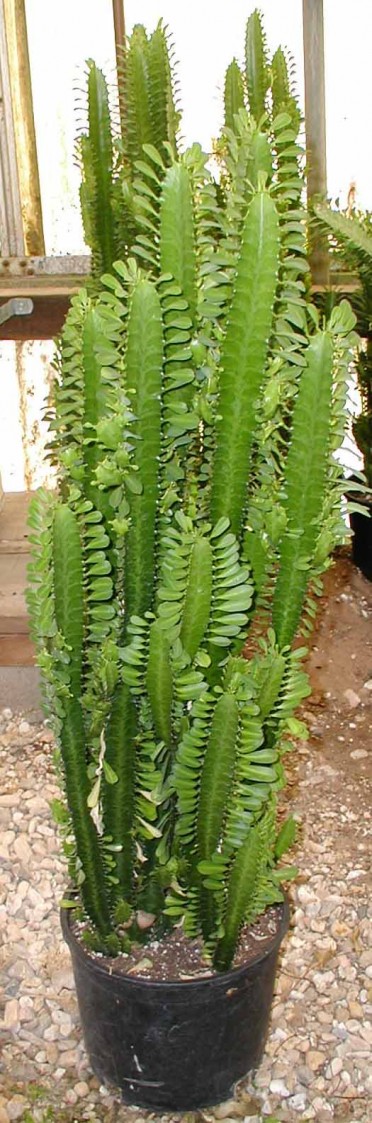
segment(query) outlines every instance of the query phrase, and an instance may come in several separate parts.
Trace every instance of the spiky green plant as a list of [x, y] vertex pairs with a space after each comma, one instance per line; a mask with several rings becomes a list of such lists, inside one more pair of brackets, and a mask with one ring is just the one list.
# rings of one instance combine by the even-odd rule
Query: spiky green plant
[[121, 114], [115, 106], [114, 99], [110, 99], [107, 81], [101, 69], [90, 59], [87, 64], [87, 86], [86, 107], [88, 126], [79, 136], [77, 150], [81, 173], [80, 199], [85, 239], [92, 252], [92, 274], [95, 279], [111, 268], [114, 261], [123, 258], [129, 251], [136, 233], [136, 224], [133, 212], [132, 187], [137, 161], [141, 159], [144, 145], [150, 143], [156, 146], [166, 162], [169, 158], [169, 153], [176, 154], [177, 146], [176, 140], [180, 115], [177, 109], [177, 86], [172, 44], [161, 21], [149, 36], [142, 25], [136, 25], [123, 50], [118, 79]]
[[323, 228], [327, 230], [338, 245], [346, 265], [356, 272], [359, 283], [358, 288], [351, 299], [357, 318], [358, 331], [365, 341], [364, 347], [359, 350], [356, 368], [363, 412], [353, 421], [353, 431], [356, 442], [363, 456], [365, 475], [369, 488], [372, 488], [372, 239], [371, 214], [367, 212], [349, 216], [333, 210], [326, 203], [319, 203], [314, 206], [315, 213]]
[[[266, 137], [272, 170], [268, 181], [258, 168], [257, 183], [244, 184], [244, 161], [227, 154], [222, 197], [198, 145], [172, 161], [148, 143], [137, 166], [134, 203], [139, 232], [130, 257], [103, 276], [99, 294], [75, 296], [63, 333], [50, 412], [51, 452], [59, 468], [59, 494], [38, 493], [30, 506], [32, 561], [29, 606], [50, 716], [54, 718], [66, 804], [56, 810], [64, 831], [72, 881], [104, 952], [127, 950], [133, 940], [146, 939], [137, 923], [140, 909], [153, 919], [146, 938], [182, 922], [189, 937], [200, 935], [217, 970], [231, 965], [241, 928], [282, 897], [281, 881], [292, 873], [279, 862], [294, 833], [292, 819], [277, 833], [276, 796], [284, 782], [283, 753], [291, 746], [288, 737], [304, 730], [292, 715], [310, 689], [301, 664], [305, 650], [292, 642], [311, 621], [319, 578], [344, 530], [339, 511], [343, 479], [333, 453], [342, 437], [348, 357], [353, 340], [353, 315], [345, 303], [325, 326], [304, 315], [295, 378], [281, 339], [282, 301], [287, 301], [288, 279], [283, 266], [288, 234], [279, 190], [280, 166]], [[256, 125], [240, 106], [240, 131], [247, 144]], [[302, 288], [297, 278], [290, 289], [292, 323], [297, 303], [302, 313]], [[250, 656], [241, 656], [248, 635]], [[260, 494], [264, 523], [258, 520]]]
[[[275, 487], [277, 461], [286, 451], [286, 424], [291, 415], [299, 376], [304, 366], [309, 322], [317, 315], [311, 303], [307, 251], [307, 216], [304, 206], [304, 154], [300, 139], [301, 115], [295, 95], [294, 65], [288, 52], [279, 47], [270, 60], [260, 11], [256, 9], [249, 18], [246, 31], [244, 68], [240, 70], [235, 59], [228, 68], [225, 83], [225, 123], [216, 147], [221, 163], [221, 183], [227, 190], [225, 207], [230, 226], [229, 249], [237, 253], [233, 240], [254, 188], [260, 183], [266, 183], [275, 202], [280, 227], [280, 253], [273, 326], [269, 346], [270, 361], [266, 384], [259, 411], [261, 426], [260, 440], [253, 442], [251, 450], [251, 470], [252, 478], [246, 522], [256, 533], [245, 537], [244, 555], [252, 566], [258, 597], [264, 596], [267, 579], [274, 560], [276, 542], [279, 531], [280, 509], [273, 511], [273, 491]], [[244, 412], [246, 427], [249, 416], [249, 406]]]

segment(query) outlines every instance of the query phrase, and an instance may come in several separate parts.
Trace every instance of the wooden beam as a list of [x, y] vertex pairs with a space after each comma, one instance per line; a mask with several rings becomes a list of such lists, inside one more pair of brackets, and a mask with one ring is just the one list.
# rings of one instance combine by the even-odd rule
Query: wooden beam
[[[316, 195], [326, 197], [327, 190], [326, 142], [325, 80], [323, 0], [303, 0], [303, 22], [305, 101], [305, 115], [307, 166], [307, 186], [308, 204]], [[327, 238], [317, 231], [311, 231], [311, 271], [314, 284], [329, 285], [329, 258]]]
[[70, 295], [78, 290], [81, 285], [85, 284], [90, 273], [91, 259], [89, 255], [63, 255], [47, 257], [18, 257], [0, 258], [0, 297], [21, 296]]
[[71, 295], [59, 296], [49, 295], [44, 297], [33, 297], [33, 310], [30, 315], [13, 317], [0, 326], [0, 340], [12, 340], [18, 342], [53, 339], [59, 334], [63, 326], [70, 304]]
[[21, 200], [25, 249], [25, 253], [42, 255], [45, 251], [43, 230], [41, 200], [38, 168], [28, 44], [25, 0], [4, 0], [5, 29], [7, 44], [17, 160]]
[[31, 315], [14, 317], [0, 326], [0, 338], [21, 341], [53, 338], [60, 333], [70, 304], [71, 297], [86, 283], [90, 273], [90, 255], [78, 256], [11, 258], [0, 258], [0, 305], [13, 297], [31, 298], [34, 306]]

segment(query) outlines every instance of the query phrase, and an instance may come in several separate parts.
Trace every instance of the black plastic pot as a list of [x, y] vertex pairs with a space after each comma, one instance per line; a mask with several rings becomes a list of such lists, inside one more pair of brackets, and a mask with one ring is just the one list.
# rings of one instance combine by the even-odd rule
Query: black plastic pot
[[370, 580], [372, 580], [372, 501], [367, 498], [358, 498], [358, 504], [366, 508], [366, 514], [358, 512], [351, 512], [349, 516], [351, 529], [353, 530], [352, 549], [352, 555], [354, 563], [363, 573]]
[[124, 1102], [153, 1110], [174, 1111], [193, 1110], [223, 1101], [231, 1097], [235, 1083], [257, 1066], [261, 1059], [268, 1027], [279, 946], [288, 928], [289, 910], [287, 900], [278, 909], [278, 926], [270, 944], [249, 964], [209, 978], [181, 982], [145, 980], [108, 971], [99, 960], [91, 958], [72, 931], [70, 912], [62, 909], [61, 918], [63, 935], [70, 948], [85, 1043], [92, 1068], [100, 1080], [120, 1088]]

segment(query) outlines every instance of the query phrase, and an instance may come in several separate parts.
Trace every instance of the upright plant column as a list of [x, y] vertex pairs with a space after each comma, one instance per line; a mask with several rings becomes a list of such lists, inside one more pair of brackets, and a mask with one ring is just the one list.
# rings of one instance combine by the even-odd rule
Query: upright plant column
[[323, 504], [327, 479], [327, 452], [329, 456], [332, 398], [333, 348], [330, 332], [319, 332], [310, 343], [306, 353], [307, 362], [302, 374], [292, 420], [292, 435], [285, 468], [284, 481], [285, 498], [284, 503], [287, 516], [287, 528], [282, 538], [279, 553], [279, 569], [273, 601], [272, 617], [278, 643], [281, 648], [291, 643], [300, 620], [308, 579], [308, 565], [314, 551], [321, 524]]
[[87, 803], [90, 787], [87, 770], [84, 722], [81, 703], [82, 681], [82, 659], [84, 628], [83, 565], [78, 522], [72, 510], [66, 505], [62, 505], [55, 510], [53, 532], [55, 615], [57, 625], [70, 653], [68, 668], [69, 672], [69, 695], [64, 698], [60, 737], [68, 806], [72, 820], [78, 855], [86, 876], [81, 888], [83, 900], [90, 916], [102, 934], [107, 934], [111, 928], [109, 911], [104, 886], [104, 874], [97, 833]]
[[259, 191], [253, 197], [245, 221], [230, 314], [221, 359], [220, 386], [216, 427], [216, 449], [213, 468], [211, 506], [211, 515], [214, 523], [222, 516], [229, 517], [232, 531], [239, 537], [242, 530], [253, 439], [256, 422], [256, 411], [263, 382], [277, 281], [279, 254], [279, 222], [275, 204], [267, 192]]
[[146, 280], [140, 280], [134, 288], [128, 319], [126, 359], [126, 382], [135, 419], [133, 426], [134, 461], [138, 468], [138, 493], [130, 495], [130, 528], [126, 539], [125, 562], [125, 609], [128, 623], [132, 614], [141, 615], [152, 607], [155, 563], [155, 531], [158, 495], [159, 461], [161, 446], [161, 410], [163, 343], [162, 321], [160, 301], [155, 285]]

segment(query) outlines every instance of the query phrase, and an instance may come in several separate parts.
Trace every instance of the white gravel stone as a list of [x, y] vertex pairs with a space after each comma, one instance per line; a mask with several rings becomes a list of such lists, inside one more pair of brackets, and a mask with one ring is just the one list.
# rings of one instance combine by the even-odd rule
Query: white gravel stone
[[273, 1079], [270, 1083], [269, 1088], [271, 1093], [282, 1098], [286, 1098], [290, 1096], [290, 1092], [283, 1080], [279, 1079]]
[[325, 1070], [325, 1074], [328, 1079], [334, 1078], [336, 1076], [340, 1073], [343, 1067], [343, 1062], [342, 1058], [338, 1057], [334, 1057], [330, 1063]]
[[4, 1027], [8, 1029], [14, 1029], [18, 1025], [19, 1021], [19, 1006], [18, 1002], [16, 998], [13, 998], [6, 1002], [4, 1013]]
[[289, 1098], [288, 1105], [294, 1110], [300, 1112], [304, 1112], [305, 1110], [307, 1099], [305, 1092], [299, 1092]]
[[65, 1094], [64, 1099], [65, 1103], [69, 1105], [70, 1106], [75, 1106], [78, 1101], [78, 1097], [76, 1093], [73, 1089], [68, 1089]]
[[72, 969], [68, 967], [57, 971], [52, 974], [51, 979], [52, 987], [58, 995], [63, 989], [72, 990], [74, 989], [74, 979]]
[[28, 841], [24, 834], [20, 834], [14, 841], [13, 849], [16, 856], [24, 865], [28, 866], [31, 861], [32, 857], [32, 851]]
[[59, 1035], [58, 1028], [54, 1025], [48, 1025], [44, 1031], [43, 1038], [44, 1036], [45, 1041], [52, 1042], [56, 1041]]
[[29, 724], [26, 720], [22, 720], [24, 721], [21, 721], [19, 727], [19, 731], [22, 735], [25, 734], [29, 733], [31, 728]]
[[83, 1098], [89, 1095], [89, 1090], [90, 1092], [89, 1085], [84, 1081], [78, 1081], [74, 1086], [74, 1090], [78, 1098]]
[[361, 700], [358, 694], [354, 690], [350, 688], [344, 691], [344, 697], [351, 709], [357, 708], [360, 704]]
[[20, 1095], [16, 1095], [10, 1099], [7, 1104], [7, 1111], [8, 1117], [10, 1121], [16, 1120], [22, 1117], [27, 1107], [27, 1100], [25, 1096]]
[[32, 998], [28, 994], [20, 997], [19, 1004], [19, 1012], [21, 1024], [23, 1022], [32, 1021], [34, 1016], [34, 1006]]

